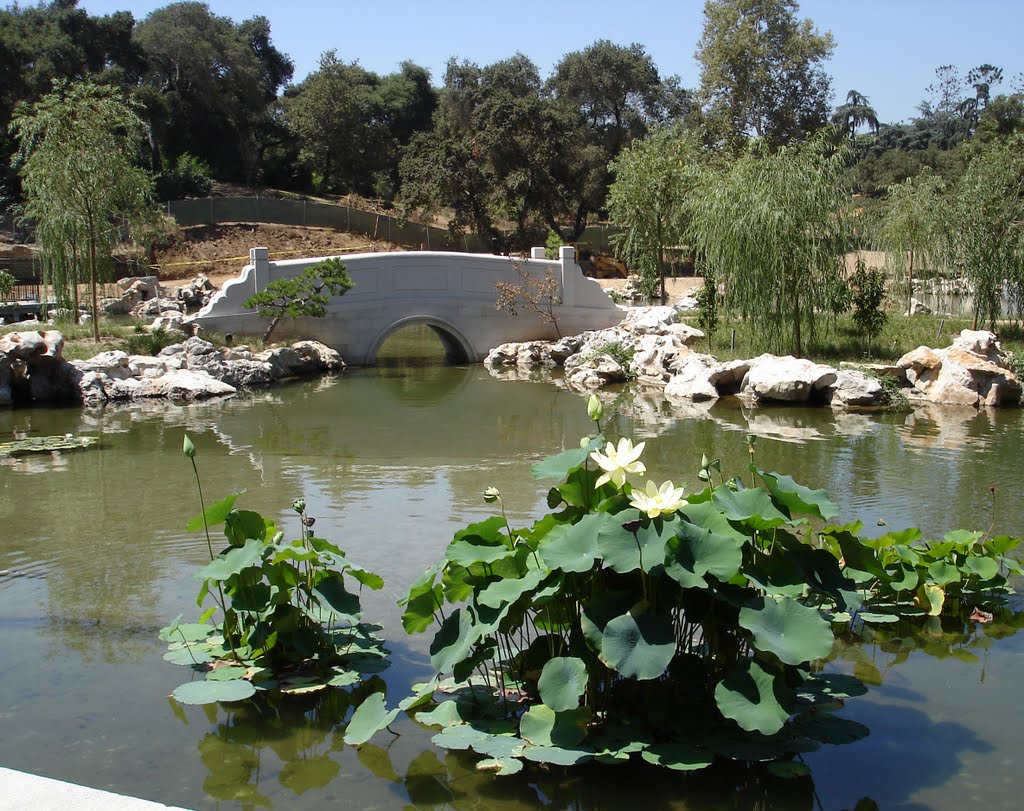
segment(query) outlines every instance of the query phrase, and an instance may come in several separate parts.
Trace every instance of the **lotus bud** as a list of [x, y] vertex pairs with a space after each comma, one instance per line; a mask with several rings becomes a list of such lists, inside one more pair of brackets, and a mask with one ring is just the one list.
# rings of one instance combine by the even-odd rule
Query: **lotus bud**
[[589, 418], [595, 422], [599, 422], [603, 416], [603, 406], [596, 394], [591, 394], [587, 406], [587, 413]]
[[304, 500], [300, 498], [293, 501], [292, 507], [294, 511], [300, 514], [304, 513], [306, 508], [306, 504]]
[[194, 458], [196, 451], [195, 447], [190, 437], [186, 434], [183, 441], [183, 452], [185, 456], [191, 459]]
[[500, 498], [500, 491], [495, 487], [492, 486], [485, 489], [483, 496], [486, 503], [493, 503]]

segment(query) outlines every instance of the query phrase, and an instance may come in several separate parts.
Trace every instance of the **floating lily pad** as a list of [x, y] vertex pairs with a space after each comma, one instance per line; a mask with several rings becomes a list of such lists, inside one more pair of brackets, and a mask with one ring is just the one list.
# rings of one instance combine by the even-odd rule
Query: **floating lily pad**
[[47, 453], [58, 451], [71, 451], [87, 449], [97, 442], [96, 438], [85, 436], [61, 436], [36, 437], [0, 443], [0, 457], [8, 456], [14, 457], [32, 454]]
[[366, 742], [375, 734], [393, 721], [399, 712], [397, 707], [389, 711], [386, 707], [383, 693], [374, 693], [362, 702], [356, 709], [346, 728], [344, 739], [347, 744], [358, 745]]
[[230, 681], [244, 678], [248, 672], [248, 668], [234, 665], [230, 665], [216, 668], [206, 675], [207, 681]]
[[591, 719], [590, 708], [579, 708], [558, 713], [544, 705], [534, 705], [520, 718], [520, 735], [534, 745], [545, 747], [555, 746], [560, 747], [575, 747], [585, 739], [588, 724]]
[[481, 771], [492, 770], [499, 775], [509, 775], [517, 773], [522, 770], [523, 766], [522, 761], [513, 757], [505, 758], [489, 758], [479, 761], [476, 765], [476, 769]]
[[694, 744], [680, 743], [665, 743], [651, 746], [642, 752], [643, 759], [650, 763], [678, 771], [693, 771], [705, 768], [713, 762], [714, 754], [705, 749]]
[[174, 690], [172, 694], [175, 699], [183, 704], [198, 705], [220, 702], [228, 702], [241, 701], [250, 697], [256, 692], [254, 686], [250, 682], [243, 680], [219, 681], [203, 680], [188, 683], [181, 685]]

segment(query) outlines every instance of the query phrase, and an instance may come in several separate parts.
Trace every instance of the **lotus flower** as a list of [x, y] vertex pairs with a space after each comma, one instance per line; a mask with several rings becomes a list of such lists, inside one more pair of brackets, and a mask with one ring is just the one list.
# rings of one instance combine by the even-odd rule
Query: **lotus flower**
[[606, 445], [604, 455], [599, 451], [595, 451], [590, 454], [590, 458], [601, 467], [604, 472], [598, 479], [595, 486], [599, 488], [604, 484], [610, 481], [617, 487], [621, 489], [625, 484], [627, 475], [631, 473], [642, 474], [646, 472], [646, 466], [638, 460], [645, 446], [644, 441], [635, 446], [626, 438], [620, 438], [617, 447], [610, 442]]
[[649, 480], [644, 491], [633, 491], [630, 504], [653, 519], [659, 516], [673, 513], [688, 503], [683, 496], [685, 490], [681, 487], [676, 488], [671, 481], [665, 481], [659, 488], [654, 482]]

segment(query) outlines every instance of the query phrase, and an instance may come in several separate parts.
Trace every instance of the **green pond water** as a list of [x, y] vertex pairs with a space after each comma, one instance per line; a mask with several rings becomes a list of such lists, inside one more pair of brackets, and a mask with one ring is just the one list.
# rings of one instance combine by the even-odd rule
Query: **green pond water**
[[[690, 778], [642, 767], [529, 770], [507, 779], [473, 771], [474, 757], [433, 748], [427, 731], [405, 717], [358, 752], [342, 742], [347, 707], [342, 691], [271, 703], [201, 707], [179, 706], [166, 696], [191, 673], [164, 661], [157, 631], [179, 612], [195, 616], [193, 571], [208, 560], [205, 540], [182, 529], [198, 509], [181, 435], [193, 437], [208, 499], [245, 489], [239, 506], [260, 510], [296, 535], [292, 499], [303, 497], [321, 535], [342, 543], [354, 560], [386, 577], [385, 590], [364, 596], [365, 617], [383, 624], [394, 664], [383, 676], [392, 706], [428, 672], [427, 635], [405, 637], [394, 602], [423, 570], [439, 558], [455, 530], [492, 513], [480, 497], [485, 486], [498, 486], [514, 522], [526, 523], [541, 512], [547, 485], [530, 477], [529, 465], [576, 443], [590, 428], [583, 398], [548, 382], [497, 380], [480, 367], [392, 364], [206, 404], [137, 406], [86, 412], [74, 408], [0, 411], [0, 441], [13, 435], [89, 434], [99, 437], [98, 450], [4, 461], [0, 471], [0, 765], [193, 809], [432, 808], [738, 808], [851, 809], [866, 796], [885, 809], [1019, 808], [1024, 785], [1020, 732], [1024, 718], [1024, 636], [988, 625], [965, 637], [927, 638], [901, 653], [886, 645], [851, 647], [830, 668], [857, 674], [872, 684], [869, 695], [850, 700], [842, 714], [870, 726], [872, 736], [853, 745], [825, 747], [806, 756], [814, 780], [782, 781], [750, 768], [726, 765]], [[900, 527], [915, 524], [934, 536], [957, 526], [987, 529], [992, 519], [992, 485], [999, 530], [1024, 534], [1022, 413], [931, 409], [910, 414], [836, 415], [826, 409], [750, 409], [725, 401], [709, 410], [680, 410], [653, 392], [623, 390], [605, 410], [618, 412], [608, 432], [649, 440], [644, 457], [651, 479], [674, 478], [694, 486], [701, 453], [721, 457], [725, 472], [746, 469], [746, 432], [758, 434], [758, 463], [830, 492], [844, 519]]]

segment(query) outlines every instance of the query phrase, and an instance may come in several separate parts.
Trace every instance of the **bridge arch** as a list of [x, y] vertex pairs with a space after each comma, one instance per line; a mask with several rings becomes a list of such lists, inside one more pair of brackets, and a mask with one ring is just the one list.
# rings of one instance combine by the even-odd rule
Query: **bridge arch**
[[446, 362], [454, 364], [467, 364], [475, 361], [477, 353], [463, 334], [449, 322], [435, 316], [425, 314], [408, 316], [395, 321], [379, 333], [372, 343], [366, 357], [366, 365], [374, 365], [381, 348], [388, 338], [399, 331], [411, 326], [426, 325], [437, 335], [444, 349]]

